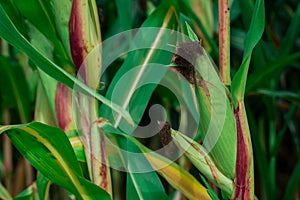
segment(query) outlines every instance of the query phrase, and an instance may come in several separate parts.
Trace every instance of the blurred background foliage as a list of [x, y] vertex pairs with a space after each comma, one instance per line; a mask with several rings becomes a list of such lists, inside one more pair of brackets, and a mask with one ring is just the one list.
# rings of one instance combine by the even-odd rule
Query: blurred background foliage
[[[266, 18], [265, 32], [262, 39], [254, 50], [247, 83], [245, 100], [247, 108], [247, 113], [251, 132], [255, 163], [255, 194], [260, 199], [300, 199], [300, 188], [299, 184], [300, 176], [300, 93], [300, 0], [265, 0]], [[29, 62], [25, 54], [8, 45], [5, 41], [1, 40], [0, 70], [1, 74], [0, 83], [0, 118], [1, 124], [14, 124], [30, 122], [34, 119], [34, 113], [38, 92], [41, 88], [37, 80], [39, 76], [33, 63]], [[159, 0], [97, 0], [102, 39], [102, 41], [120, 32], [139, 27], [162, 1]], [[205, 49], [209, 53], [216, 63], [218, 63], [218, 2], [201, 0], [178, 0], [182, 14], [180, 17], [184, 18], [191, 24], [203, 42]], [[18, 194], [35, 179], [35, 172], [27, 166], [25, 161], [14, 148], [10, 145], [6, 136], [2, 134], [1, 139], [0, 162], [0, 174], [1, 182], [10, 183], [6, 186], [13, 195]], [[231, 60], [232, 73], [233, 75], [242, 62], [244, 38], [250, 24], [254, 2], [250, 0], [231, 0]], [[160, 103], [167, 106], [175, 124], [178, 119], [178, 104], [173, 95], [159, 86], [152, 96], [149, 105]], [[32, 25], [18, 12], [13, 22], [23, 34], [29, 38], [28, 30], [32, 29]], [[105, 77], [109, 83], [124, 60], [119, 59], [112, 64]], [[153, 138], [148, 141], [142, 141], [148, 145], [157, 148], [157, 139]], [[141, 123], [147, 124], [148, 119], [145, 115]], [[4, 162], [4, 156], [12, 158], [9, 162]], [[64, 58], [53, 58], [63, 63]], [[16, 12], [19, 8], [12, 8], [10, 12]], [[122, 188], [124, 183], [120, 182], [118, 187]], [[45, 54], [50, 49], [44, 49]], [[43, 112], [50, 112], [45, 108]], [[11, 154], [5, 156], [4, 152]], [[116, 197], [123, 194], [119, 192]], [[0, 1], [4, 5], [6, 1]], [[53, 192], [53, 196], [58, 194]]]

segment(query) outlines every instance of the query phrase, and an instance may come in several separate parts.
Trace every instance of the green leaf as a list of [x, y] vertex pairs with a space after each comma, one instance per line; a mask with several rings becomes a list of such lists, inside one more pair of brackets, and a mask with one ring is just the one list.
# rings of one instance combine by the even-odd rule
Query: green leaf
[[[50, 125], [57, 125], [57, 122], [55, 112], [55, 107], [53, 99], [55, 99], [55, 93], [56, 89], [57, 81], [38, 68], [37, 67], [39, 78], [39, 83], [37, 89], [37, 93], [36, 98], [35, 115], [34, 120]], [[39, 31], [32, 25], [28, 25], [28, 32], [31, 38], [30, 42], [40, 53], [44, 55], [51, 60], [53, 60], [53, 46], [49, 40]]]
[[[126, 166], [129, 170], [127, 174], [127, 199], [135, 199], [130, 196], [132, 195], [137, 196], [137, 199], [143, 199], [147, 200], [156, 199], [160, 199], [164, 200], [168, 198], [166, 194], [163, 186], [154, 168], [151, 172], [135, 173], [135, 171], [142, 171], [145, 169], [152, 168], [146, 157], [142, 156], [136, 157], [127, 157]], [[129, 140], [125, 140], [127, 147], [131, 152], [140, 153], [141, 156], [143, 154], [139, 149], [134, 143]]]
[[82, 162], [86, 162], [86, 158], [84, 150], [84, 146], [82, 142], [81, 141], [79, 134], [76, 130], [71, 130], [66, 133], [71, 144], [76, 156], [77, 160]]
[[283, 200], [288, 200], [293, 199], [296, 193], [300, 180], [300, 172], [299, 174], [300, 168], [300, 160], [298, 157], [298, 162], [296, 164], [288, 182], [285, 190]]
[[12, 200], [12, 198], [9, 193], [2, 184], [0, 181], [0, 198], [3, 199], [8, 200]]
[[[59, 13], [53, 14], [50, 3], [50, 0], [43, 1], [41, 0], [27, 0], [29, 1], [16, 0], [16, 5], [20, 11], [29, 21], [31, 23], [42, 33], [51, 41], [52, 41], [59, 56], [65, 60], [68, 60], [69, 58], [65, 50], [61, 41], [58, 36], [59, 35], [56, 30], [55, 18], [53, 17]], [[40, 20], [35, 20], [38, 19]]]
[[[275, 144], [271, 147], [270, 154], [272, 157], [276, 156], [281, 146], [281, 145], [286, 133], [289, 131], [287, 131], [288, 127], [292, 124], [292, 119], [298, 106], [297, 106], [294, 104], [292, 104], [289, 109], [288, 112], [285, 113], [284, 118], [284, 123], [282, 127], [278, 133], [277, 132], [276, 140]], [[297, 93], [300, 95], [300, 92]]]
[[[140, 121], [151, 95], [159, 81], [162, 79], [168, 68], [162, 65], [168, 65], [172, 57], [172, 53], [161, 50], [160, 49], [170, 44], [174, 44], [176, 41], [176, 34], [171, 35], [171, 30], [166, 28], [173, 28], [176, 17], [176, 11], [174, 7], [170, 6], [168, 2], [164, 2], [147, 19], [137, 33], [131, 43], [127, 57], [120, 69], [114, 77], [108, 89], [106, 97], [119, 105], [124, 109], [129, 109], [136, 124]], [[100, 108], [100, 113], [111, 121], [116, 126], [121, 125], [126, 132], [130, 133], [136, 128], [125, 123], [119, 114], [112, 113], [111, 109], [105, 105]], [[157, 63], [161, 66], [151, 66], [151, 63]], [[161, 27], [159, 28], [152, 28], [154, 27]], [[144, 86], [140, 89], [138, 88]]]
[[191, 40], [195, 42], [199, 42], [199, 40], [197, 36], [191, 27], [187, 22], [185, 22], [187, 29], [188, 35]]
[[0, 37], [2, 37], [6, 40], [11, 44], [20, 50], [26, 53], [31, 60], [43, 71], [53, 78], [65, 84], [71, 88], [75, 85], [78, 90], [96, 98], [104, 104], [111, 108], [115, 111], [120, 114], [131, 124], [133, 124], [133, 121], [130, 116], [128, 112], [124, 110], [119, 106], [113, 103], [101, 95], [98, 94], [90, 88], [58, 66], [45, 57], [39, 52], [20, 34], [6, 14], [2, 6], [0, 4]]
[[[244, 25], [243, 28], [245, 31], [250, 27], [252, 14], [254, 13], [254, 6], [255, 1], [251, 0], [236, 0], [234, 1], [238, 1], [239, 6], [242, 11], [241, 14], [243, 25]], [[257, 46], [258, 47], [254, 49], [253, 54], [252, 63], [253, 61], [253, 67], [256, 68], [260, 68], [267, 63], [267, 58], [265, 55], [266, 46], [263, 46], [263, 45], [260, 41]]]
[[1, 106], [11, 106], [15, 107], [18, 112], [21, 122], [24, 123], [28, 122], [30, 119], [30, 109], [29, 90], [24, 71], [22, 67], [16, 63], [11, 62], [9, 59], [2, 56], [0, 56], [0, 69], [2, 76], [0, 80], [0, 90], [3, 95], [3, 101]]
[[50, 99], [55, 99], [55, 95], [54, 97], [57, 81], [50, 77], [42, 71], [39, 71], [40, 82], [42, 82], [38, 84], [37, 90], [37, 94], [40, 94], [36, 96], [35, 111], [34, 120], [40, 122], [53, 126], [57, 126], [58, 125], [55, 113], [54, 105], [54, 101]]
[[119, 148], [124, 151], [119, 151], [117, 156], [112, 153], [114, 152], [108, 152], [108, 156], [115, 162], [120, 156], [123, 167], [127, 170], [127, 178], [126, 191], [127, 199], [168, 199], [164, 188], [155, 170], [151, 165], [138, 146], [132, 141], [127, 138], [122, 136], [123, 133], [113, 127], [109, 127], [109, 129], [104, 129], [106, 134], [111, 134], [113, 133], [112, 137], [116, 140]]
[[99, 187], [85, 179], [82, 174], [72, 147], [65, 133], [59, 129], [36, 122], [25, 124], [26, 125], [20, 125], [0, 126], [0, 133], [6, 131], [12, 142], [22, 155], [29, 160], [34, 167], [50, 179], [52, 182], [65, 188], [76, 195], [80, 199], [101, 197], [103, 199], [111, 199], [109, 194]]
[[37, 177], [36, 182], [38, 193], [40, 200], [48, 200], [49, 198], [49, 191], [51, 183], [49, 179], [41, 173], [39, 171]]
[[132, 28], [133, 16], [132, 10], [133, 4], [132, 0], [116, 0], [116, 4], [118, 15], [118, 19], [120, 24], [122, 28], [122, 31], [128, 30]]
[[291, 63], [295, 61], [299, 58], [300, 58], [300, 52], [298, 52], [293, 54], [277, 58], [266, 65], [256, 69], [249, 77], [247, 83], [246, 89], [246, 93], [248, 93], [255, 89], [259, 86], [263, 86], [261, 85], [266, 82], [275, 76], [278, 76], [280, 72], [281, 71], [285, 68]]
[[207, 189], [210, 196], [211, 196], [212, 200], [219, 200], [218, 196], [215, 192], [211, 187], [207, 181], [203, 176], [204, 175], [200, 174], [199, 175], [201, 179], [204, 184], [208, 189]]
[[[203, 34], [205, 38], [211, 47], [213, 56], [218, 57], [219, 52], [217, 44], [215, 42], [205, 26], [205, 22], [202, 22], [200, 18], [198, 16], [193, 9], [193, 5], [194, 6], [191, 0], [181, 0], [179, 1], [180, 7], [180, 11], [184, 13], [186, 15], [192, 18], [198, 26]], [[212, 16], [211, 10], [207, 10], [203, 11], [206, 12], [207, 16], [203, 16], [205, 17], [212, 18]], [[202, 1], [203, 5], [208, 7], [209, 9], [210, 5], [210, 2], [208, 1]], [[207, 25], [210, 26], [212, 25], [208, 23]], [[210, 14], [211, 16], [209, 16]]]
[[69, 57], [71, 57], [69, 41], [69, 23], [71, 10], [72, 4], [72, 0], [51, 0], [51, 7], [52, 13], [55, 13], [54, 16], [55, 25], [57, 33]]
[[244, 47], [244, 39], [246, 34], [244, 30], [235, 28], [231, 28], [230, 42], [232, 47], [234, 47], [242, 51]]
[[49, 0], [44, 1], [38, 0], [29, 0], [25, 2], [26, 1], [19, 0], [15, 0], [15, 4], [23, 15], [24, 16], [35, 26], [49, 39], [54, 42], [56, 40], [57, 40], [56, 32], [53, 15], [51, 11], [50, 2]]
[[[137, 140], [133, 137], [111, 126], [111, 124], [105, 123], [100, 126], [109, 137], [114, 137], [119, 138], [122, 140], [129, 141], [135, 145], [135, 146], [141, 150], [145, 157], [154, 169], [164, 178], [169, 182], [171, 186], [183, 193], [187, 198], [192, 199], [201, 199], [206, 200], [211, 199], [205, 187], [204, 187], [190, 174], [185, 170], [178, 165], [177, 163], [172, 161], [149, 149], [143, 145]], [[112, 156], [115, 159], [117, 156], [112, 152], [108, 156]], [[110, 134], [115, 134], [113, 136]]]
[[246, 35], [245, 41], [244, 44], [244, 54], [242, 63], [239, 69], [235, 75], [232, 82], [232, 92], [233, 102], [235, 107], [237, 106], [238, 102], [244, 99], [244, 96], [247, 78], [252, 52], [255, 46], [256, 46], [260, 39], [263, 33], [265, 24], [265, 20], [264, 1], [262, 0], [257, 0], [255, 6], [253, 13], [249, 30]]
[[241, 11], [238, 0], [233, 0], [232, 2], [231, 0], [230, 11], [230, 22], [232, 22], [238, 18], [240, 16], [241, 12]]
[[13, 22], [17, 28], [22, 34], [26, 34], [26, 24], [25, 20], [18, 9], [14, 1], [2, 0], [0, 0], [0, 2], [3, 7], [7, 13], [7, 14]]
[[281, 52], [281, 54], [286, 55], [288, 55], [292, 48], [295, 44], [298, 36], [299, 36], [300, 20], [300, 1], [297, 6], [297, 8], [293, 16], [292, 16], [290, 24], [286, 32], [285, 37], [282, 42], [282, 47], [280, 48]]
[[241, 14], [242, 20], [244, 24], [244, 26], [249, 27], [251, 22], [251, 17], [253, 13], [254, 8], [253, 1], [251, 0], [234, 0], [237, 1], [240, 8], [240, 10], [242, 10]]
[[276, 97], [284, 99], [296, 104], [296, 105], [300, 106], [300, 96], [299, 94], [287, 91], [277, 91], [265, 89], [261, 89], [257, 90], [257, 93], [272, 97]]
[[37, 192], [34, 185], [31, 185], [23, 191], [14, 198], [14, 200], [35, 200], [35, 197]]

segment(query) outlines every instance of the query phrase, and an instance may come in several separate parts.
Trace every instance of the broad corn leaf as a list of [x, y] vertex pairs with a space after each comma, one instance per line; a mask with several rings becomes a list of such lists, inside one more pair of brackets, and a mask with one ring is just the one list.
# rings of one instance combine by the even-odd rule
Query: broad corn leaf
[[[176, 7], [167, 2], [163, 2], [151, 15], [143, 24], [134, 37], [131, 42], [132, 45], [128, 49], [127, 56], [122, 66], [113, 79], [108, 90], [106, 97], [115, 101], [124, 109], [131, 110], [135, 124], [139, 123], [153, 91], [168, 69], [162, 65], [168, 65], [172, 57], [172, 52], [161, 51], [161, 47], [176, 43], [176, 34], [171, 34], [177, 15]], [[130, 134], [136, 128], [131, 126], [130, 126], [123, 120], [121, 115], [113, 113], [110, 108], [104, 105], [100, 108], [100, 113], [111, 121], [112, 121], [115, 127], [120, 126]], [[161, 66], [151, 66], [152, 63], [159, 63]], [[150, 80], [153, 84], [145, 86]], [[143, 89], [139, 89], [140, 86], [144, 86]], [[138, 106], [131, 106], [133, 105], [140, 105]], [[132, 78], [133, 75], [136, 78]]]
[[63, 83], [72, 88], [76, 85], [78, 90], [87, 94], [94, 97], [103, 103], [110, 107], [118, 113], [120, 113], [131, 125], [133, 122], [128, 112], [124, 111], [121, 107], [113, 103], [101, 95], [98, 94], [93, 90], [88, 87], [64, 70], [55, 64], [45, 57], [30, 44], [19, 32], [8, 17], [4, 10], [0, 4], [0, 36], [6, 40], [18, 49], [26, 53], [31, 60], [43, 71], [55, 79]]
[[36, 122], [28, 124], [22, 125], [0, 126], [0, 132], [2, 133], [6, 131], [12, 142], [22, 155], [30, 161], [33, 166], [53, 182], [67, 189], [74, 194], [80, 199], [84, 199], [88, 198], [93, 199], [100, 195], [103, 199], [111, 199], [109, 194], [99, 187], [85, 179], [81, 173], [77, 160], [71, 145], [67, 137], [64, 132], [57, 128], [52, 127]]

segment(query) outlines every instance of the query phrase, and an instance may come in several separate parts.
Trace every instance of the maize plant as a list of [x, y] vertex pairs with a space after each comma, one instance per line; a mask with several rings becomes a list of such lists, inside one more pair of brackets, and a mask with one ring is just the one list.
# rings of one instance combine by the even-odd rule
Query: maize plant
[[[214, 0], [138, 0], [97, 1], [93, 0], [0, 0], [0, 69], [2, 73], [0, 92], [1, 105], [0, 130], [2, 148], [0, 152], [0, 199], [192, 199], [299, 199], [300, 162], [298, 114], [299, 99], [298, 80], [296, 74], [299, 70], [300, 47], [299, 43], [300, 3], [292, 0], [286, 2], [278, 1], [274, 4], [263, 0]], [[286, 162], [290, 172], [288, 176], [282, 172], [280, 162]], [[291, 146], [288, 150], [291, 159], [287, 160], [282, 157], [286, 148], [286, 143]], [[288, 177], [282, 182], [281, 176]]]

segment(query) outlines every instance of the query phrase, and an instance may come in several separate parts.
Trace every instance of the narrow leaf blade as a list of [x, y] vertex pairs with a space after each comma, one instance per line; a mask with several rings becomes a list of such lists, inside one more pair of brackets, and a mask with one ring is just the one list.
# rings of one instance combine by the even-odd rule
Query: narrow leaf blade
[[244, 96], [247, 78], [252, 52], [255, 46], [256, 46], [260, 39], [263, 33], [265, 24], [265, 14], [264, 1], [262, 0], [257, 0], [255, 5], [249, 30], [246, 36], [244, 44], [244, 54], [242, 63], [239, 69], [233, 79], [232, 84], [232, 93], [234, 106], [236, 107], [238, 103], [238, 101], [243, 100]]

